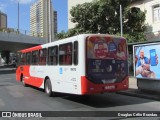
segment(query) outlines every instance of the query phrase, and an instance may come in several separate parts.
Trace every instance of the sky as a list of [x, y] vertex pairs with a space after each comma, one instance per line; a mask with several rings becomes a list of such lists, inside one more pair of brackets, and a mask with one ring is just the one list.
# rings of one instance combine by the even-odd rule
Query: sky
[[[21, 30], [25, 30], [30, 31], [30, 6], [38, 0], [35, 0], [0, 0], [0, 11], [1, 11], [7, 14], [7, 20], [8, 18], [7, 25], [8, 23], [8, 28], [13, 28], [17, 29], [18, 23], [18, 1], [19, 1], [19, 7], [20, 11], [19, 16], [19, 29]], [[53, 8], [56, 12], [57, 10], [58, 32], [64, 31], [67, 31], [68, 29], [68, 9], [67, 0], [52, 0]]]

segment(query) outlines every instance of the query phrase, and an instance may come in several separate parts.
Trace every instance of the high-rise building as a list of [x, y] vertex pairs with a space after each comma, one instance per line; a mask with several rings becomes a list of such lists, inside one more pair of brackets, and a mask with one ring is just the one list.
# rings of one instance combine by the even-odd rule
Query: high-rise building
[[0, 27], [1, 29], [6, 28], [7, 28], [7, 15], [4, 13], [0, 11]]
[[33, 4], [30, 8], [30, 30], [32, 33], [32, 35], [36, 36], [40, 36], [46, 38], [47, 41], [45, 42], [50, 42], [54, 41], [54, 15], [53, 17], [54, 12], [52, 6], [52, 1], [50, 0], [38, 0], [37, 2]]
[[57, 11], [54, 11], [54, 35], [58, 34], [57, 33]]
[[73, 28], [74, 28], [75, 24], [76, 23], [71, 22], [71, 17], [70, 10], [73, 8], [71, 7], [75, 7], [77, 4], [82, 4], [86, 2], [91, 2], [94, 0], [68, 0], [68, 29]]

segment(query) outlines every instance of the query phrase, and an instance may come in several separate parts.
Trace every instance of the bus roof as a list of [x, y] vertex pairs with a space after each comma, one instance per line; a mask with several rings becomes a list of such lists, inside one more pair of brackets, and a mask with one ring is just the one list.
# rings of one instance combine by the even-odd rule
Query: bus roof
[[41, 49], [42, 48], [40, 44], [39, 46], [37, 46], [25, 49], [18, 51], [19, 52], [25, 53], [28, 52]]
[[71, 41], [70, 42], [77, 40], [77, 37], [86, 37], [91, 35], [95, 36], [93, 35], [98, 36], [98, 35], [107, 36], [105, 35], [115, 37], [124, 38], [119, 36], [114, 35], [104, 34], [80, 34], [72, 37], [71, 37], [58, 40], [50, 43], [45, 43], [47, 44], [40, 45], [33, 47], [25, 49], [19, 51], [17, 52], [27, 53], [25, 52], [30, 52], [36, 50], [42, 49], [42, 45], [45, 49], [45, 47], [55, 46], [54, 45], [67, 43], [67, 42]]

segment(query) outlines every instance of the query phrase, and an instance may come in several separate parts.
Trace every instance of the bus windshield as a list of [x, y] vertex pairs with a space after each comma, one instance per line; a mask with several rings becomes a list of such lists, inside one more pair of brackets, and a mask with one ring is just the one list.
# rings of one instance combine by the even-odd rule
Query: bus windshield
[[86, 44], [86, 48], [87, 52], [86, 59], [86, 75], [89, 80], [95, 83], [102, 84], [110, 83], [121, 82], [128, 74], [127, 52], [127, 46], [126, 41], [124, 38], [109, 36], [101, 36], [95, 35], [97, 36], [91, 36], [87, 37]]

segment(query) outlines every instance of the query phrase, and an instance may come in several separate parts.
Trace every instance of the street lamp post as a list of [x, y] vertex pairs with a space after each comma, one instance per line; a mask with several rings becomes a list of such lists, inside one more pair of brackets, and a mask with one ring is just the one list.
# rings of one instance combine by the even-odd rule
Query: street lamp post
[[52, 26], [51, 21], [52, 16], [51, 13], [52, 15], [51, 8], [51, 0], [49, 0], [49, 22], [48, 20], [49, 24], [49, 43], [52, 42], [52, 31], [51, 28], [52, 30], [51, 24]]
[[19, 0], [18, 2], [18, 19], [17, 23], [18, 21], [17, 26], [18, 32], [19, 34]]
[[121, 38], [123, 35], [123, 30], [122, 17], [122, 6], [120, 4], [120, 24], [121, 34]]

